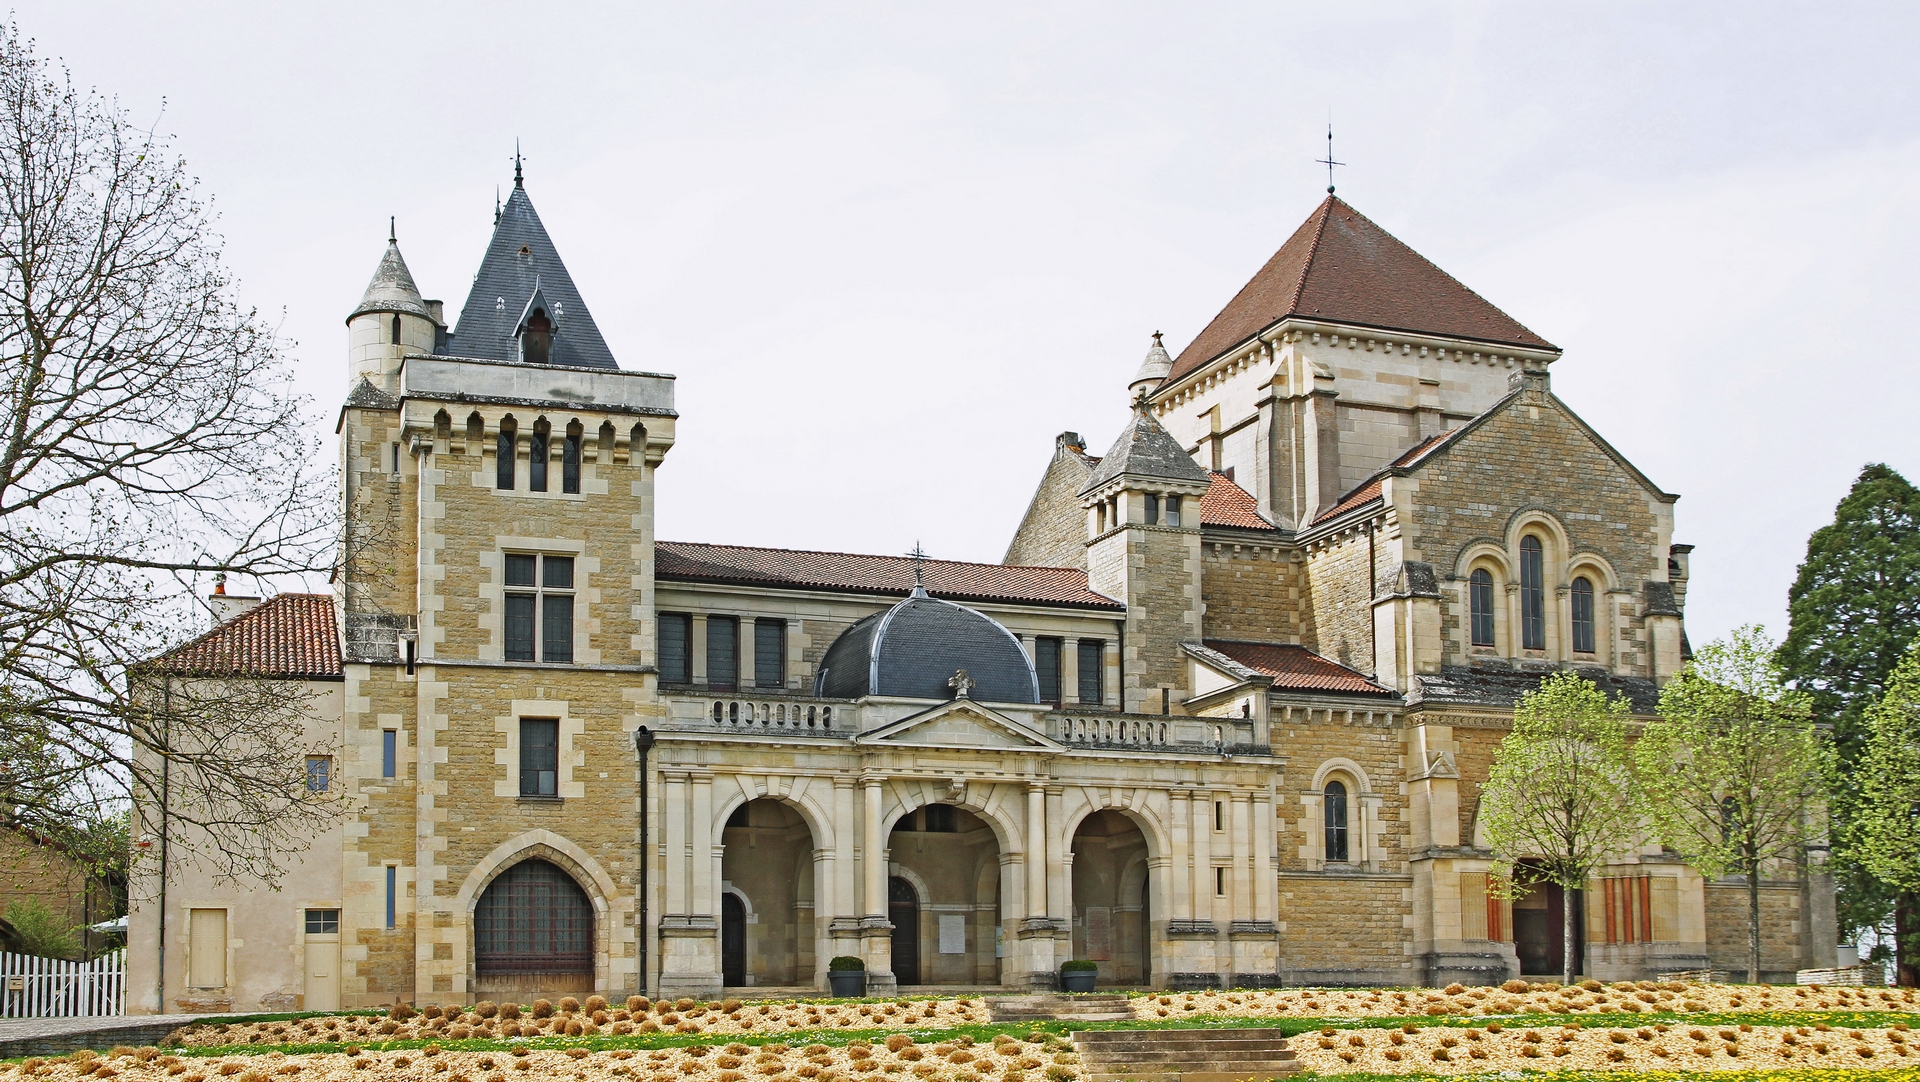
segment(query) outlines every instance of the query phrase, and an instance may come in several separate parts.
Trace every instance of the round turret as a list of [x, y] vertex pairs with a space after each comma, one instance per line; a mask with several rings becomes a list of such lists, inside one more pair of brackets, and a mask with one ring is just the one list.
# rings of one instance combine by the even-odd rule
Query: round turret
[[998, 622], [970, 608], [930, 596], [918, 586], [910, 596], [887, 611], [869, 616], [853, 624], [834, 641], [823, 657], [815, 685], [816, 695], [850, 699], [873, 695], [942, 700], [956, 697], [952, 679], [963, 668], [971, 681], [970, 698], [989, 702], [1038, 703], [1038, 686], [1032, 664], [1017, 638]]
[[363, 377], [390, 394], [398, 391], [397, 380], [401, 358], [409, 353], [432, 353], [435, 346], [438, 302], [424, 301], [401, 255], [396, 239], [390, 235], [389, 243], [359, 304], [348, 316], [350, 377], [356, 382]]
[[1129, 386], [1129, 396], [1136, 399], [1143, 393], [1151, 393], [1171, 372], [1173, 360], [1162, 344], [1162, 332], [1154, 332], [1153, 344]]

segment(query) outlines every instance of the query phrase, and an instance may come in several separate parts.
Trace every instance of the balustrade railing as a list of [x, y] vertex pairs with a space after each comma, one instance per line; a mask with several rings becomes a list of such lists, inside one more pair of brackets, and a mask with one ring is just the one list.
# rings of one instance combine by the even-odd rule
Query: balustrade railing
[[848, 737], [854, 721], [846, 703], [725, 695], [702, 695], [676, 699], [674, 714], [681, 724], [701, 724], [724, 731]]
[[1171, 750], [1203, 750], [1228, 753], [1253, 749], [1253, 723], [1243, 719], [1196, 717], [1146, 717], [1122, 715], [1086, 716], [1056, 715], [1050, 725], [1050, 736], [1066, 745], [1091, 747], [1165, 747]]

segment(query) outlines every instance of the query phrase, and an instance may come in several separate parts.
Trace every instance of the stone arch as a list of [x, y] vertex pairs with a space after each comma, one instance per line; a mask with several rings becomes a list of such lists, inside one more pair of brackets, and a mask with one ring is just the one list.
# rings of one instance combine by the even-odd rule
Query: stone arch
[[1506, 545], [1510, 560], [1517, 556], [1520, 539], [1530, 527], [1546, 535], [1545, 539], [1549, 548], [1547, 555], [1555, 562], [1564, 562], [1571, 548], [1568, 531], [1557, 515], [1543, 506], [1533, 505], [1517, 509], [1510, 516], [1505, 529]]
[[991, 784], [967, 784], [963, 799], [957, 801], [937, 798], [926, 791], [938, 783], [909, 779], [893, 779], [893, 784], [883, 785], [882, 836], [890, 835], [901, 819], [922, 807], [932, 804], [947, 804], [967, 810], [988, 825], [1002, 854], [1025, 854], [1021, 825], [1007, 819], [1005, 807], [1013, 802], [1000, 797], [1002, 786]]
[[593, 978], [595, 989], [612, 988], [609, 961], [614, 952], [613, 903], [619, 888], [607, 870], [580, 845], [552, 831], [539, 828], [504, 840], [472, 867], [454, 897], [456, 912], [465, 925], [464, 947], [466, 988], [473, 991], [478, 981], [477, 959], [473, 941], [474, 917], [480, 899], [489, 885], [506, 871], [529, 860], [541, 860], [560, 868], [582, 889], [594, 911], [593, 945], [595, 958]]
[[1467, 578], [1476, 565], [1486, 566], [1495, 573], [1496, 581], [1510, 581], [1512, 577], [1510, 550], [1503, 540], [1487, 537], [1481, 537], [1470, 541], [1461, 547], [1455, 558], [1454, 577], [1460, 579]]
[[1603, 593], [1620, 589], [1618, 578], [1610, 562], [1602, 555], [1588, 551], [1571, 554], [1566, 563], [1565, 582], [1570, 585], [1575, 577], [1587, 572], [1593, 581], [1597, 593]]
[[[753, 778], [743, 775], [731, 775], [737, 784], [724, 800], [716, 801], [711, 824], [711, 845], [723, 845], [723, 835], [728, 820], [739, 807], [753, 800], [766, 799], [783, 804], [793, 809], [808, 826], [816, 849], [832, 849], [834, 842], [831, 814], [814, 800], [810, 792], [804, 791], [797, 796], [772, 792], [770, 787], [763, 784], [758, 792], [750, 792], [746, 787], [753, 784]], [[715, 778], [717, 788], [721, 779]]]
[[[822, 880], [827, 871], [816, 858], [823, 846], [806, 802], [783, 795], [761, 792], [745, 777], [732, 793], [716, 792], [711, 848], [717, 866], [710, 897], [696, 900], [696, 905], [710, 905], [713, 913], [726, 915], [728, 896], [739, 900], [744, 924], [730, 946], [723, 921], [719, 977], [731, 984], [728, 973], [756, 984], [812, 983], [823, 941], [816, 902], [830, 886]], [[743, 815], [739, 825], [732, 822], [736, 815]]]
[[[1002, 960], [994, 955], [995, 927], [1005, 929], [1018, 914], [1016, 889], [1023, 877], [1010, 873], [1009, 850], [1020, 851], [1018, 826], [1007, 821], [1006, 806], [1015, 787], [975, 783], [960, 794], [940, 780], [894, 779], [884, 787], [882, 830], [889, 850], [888, 877], [900, 877], [918, 894], [920, 918], [918, 972], [898, 976], [902, 983], [916, 977], [937, 984], [999, 983]], [[899, 830], [911, 812], [936, 805], [962, 810], [985, 826], [992, 840], [992, 852], [976, 835]], [[964, 908], [967, 950], [957, 955], [928, 953], [937, 939], [938, 921], [954, 915], [958, 907]], [[982, 914], [989, 904], [994, 913]]]
[[1315, 774], [1311, 788], [1313, 792], [1324, 792], [1328, 777], [1336, 772], [1349, 774], [1358, 787], [1356, 794], [1371, 794], [1373, 790], [1370, 780], [1364, 769], [1350, 759], [1335, 757], [1323, 761]]
[[1078, 805], [1064, 808], [1062, 829], [1053, 840], [1066, 852], [1081, 823], [1089, 816], [1099, 811], [1113, 810], [1129, 818], [1141, 831], [1146, 841], [1148, 860], [1162, 859], [1171, 852], [1170, 835], [1165, 823], [1141, 799], [1140, 806], [1113, 798], [1110, 790], [1071, 790], [1082, 798]]
[[722, 883], [721, 894], [730, 894], [739, 900], [747, 916], [751, 917], [756, 913], [751, 897], [743, 891], [729, 883]]

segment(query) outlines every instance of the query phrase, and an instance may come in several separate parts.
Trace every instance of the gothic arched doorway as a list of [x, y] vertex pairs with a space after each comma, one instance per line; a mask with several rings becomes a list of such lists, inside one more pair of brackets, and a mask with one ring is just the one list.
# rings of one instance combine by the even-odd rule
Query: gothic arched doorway
[[1072, 846], [1073, 956], [1097, 962], [1101, 981], [1121, 985], [1148, 985], [1151, 981], [1151, 924], [1148, 853], [1146, 838], [1140, 827], [1120, 811], [1104, 810], [1089, 814], [1075, 829]]
[[920, 909], [918, 896], [911, 883], [902, 877], [894, 876], [889, 879], [889, 919], [893, 926], [891, 937], [892, 965], [897, 983], [901, 985], [917, 985], [922, 983], [919, 956], [919, 941]]
[[813, 854], [818, 844], [806, 820], [789, 803], [764, 797], [736, 806], [723, 828], [720, 895], [722, 983], [727, 986], [804, 986], [814, 983], [819, 931], [815, 917], [815, 868]]
[[532, 995], [589, 994], [594, 986], [594, 917], [592, 904], [583, 890], [567, 872], [544, 860], [525, 860], [496, 877], [481, 895], [474, 913], [474, 952], [478, 993], [501, 999], [526, 1000]]
[[722, 895], [721, 933], [722, 977], [724, 986], [741, 986], [745, 984], [746, 972], [746, 910], [738, 896], [729, 892]]

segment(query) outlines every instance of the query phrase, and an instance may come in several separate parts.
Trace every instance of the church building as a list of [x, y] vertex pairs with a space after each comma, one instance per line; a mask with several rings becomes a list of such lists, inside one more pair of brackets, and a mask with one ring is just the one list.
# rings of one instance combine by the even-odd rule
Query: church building
[[[830, 958], [861, 958], [872, 991], [1054, 987], [1062, 961], [1092, 959], [1105, 986], [1444, 985], [1559, 973], [1563, 914], [1572, 906], [1582, 972], [1606, 980], [1745, 966], [1745, 884], [1706, 880], [1661, 845], [1629, 842], [1583, 892], [1541, 885], [1512, 902], [1489, 890], [1491, 855], [1477, 826], [1481, 788], [1518, 699], [1547, 673], [1572, 666], [1645, 718], [1689, 651], [1683, 621], [1690, 547], [1675, 541], [1675, 497], [1640, 472], [1550, 389], [1561, 351], [1330, 194], [1177, 356], [1156, 336], [1131, 379], [1132, 413], [1103, 454], [1062, 432], [1000, 565], [656, 539], [655, 471], [689, 467], [676, 447], [675, 376], [622, 367], [517, 177], [457, 319], [421, 294], [392, 240], [348, 323], [347, 382], [338, 422], [345, 541], [332, 593], [215, 598], [220, 623], [159, 663], [177, 673], [295, 681], [311, 692], [307, 787], [342, 810], [271, 890], [148, 861], [131, 920], [129, 1003], [140, 1011], [320, 1009], [587, 994], [719, 997], [824, 986]], [[1815, 853], [1763, 882], [1768, 978], [1835, 963], [1833, 888]], [[166, 820], [143, 805], [143, 837]]]

